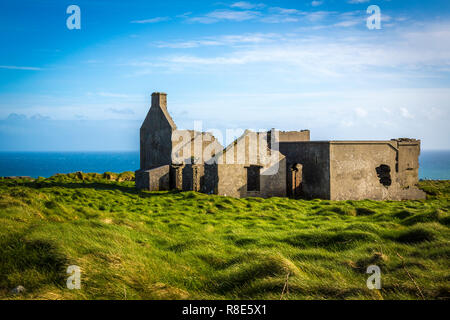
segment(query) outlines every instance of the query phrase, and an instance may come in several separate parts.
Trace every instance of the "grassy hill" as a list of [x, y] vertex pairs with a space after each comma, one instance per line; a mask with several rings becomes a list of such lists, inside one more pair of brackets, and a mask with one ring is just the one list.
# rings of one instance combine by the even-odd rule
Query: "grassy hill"
[[[450, 220], [449, 209], [450, 181], [424, 181], [419, 184], [429, 195], [426, 201], [357, 201], [295, 200], [284, 198], [261, 199], [257, 198], [238, 199], [190, 192], [141, 192], [135, 190], [132, 173], [98, 175], [77, 173], [30, 181], [18, 179], [0, 179], [0, 299], [258, 299], [423, 299], [445, 299], [450, 297]], [[382, 290], [368, 290], [366, 269], [371, 263], [381, 267]], [[81, 290], [66, 289], [66, 267], [77, 264], [81, 269]], [[26, 288], [26, 293], [14, 295], [11, 290], [20, 285]]]

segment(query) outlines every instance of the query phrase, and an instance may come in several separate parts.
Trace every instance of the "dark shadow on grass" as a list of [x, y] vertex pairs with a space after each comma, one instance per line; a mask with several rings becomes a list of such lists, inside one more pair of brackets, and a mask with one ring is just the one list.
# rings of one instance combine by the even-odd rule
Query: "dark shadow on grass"
[[68, 259], [64, 256], [52, 242], [41, 240], [29, 240], [25, 239], [23, 234], [17, 233], [0, 238], [0, 290], [3, 294], [7, 294], [11, 290], [20, 285], [24, 286], [29, 293], [43, 286], [51, 284], [62, 286], [64, 285], [66, 276], [65, 269], [68, 263]]
[[177, 194], [182, 191], [177, 190], [165, 191], [164, 193], [156, 192], [149, 192], [136, 189], [134, 186], [126, 186], [115, 183], [101, 182], [64, 182], [48, 181], [42, 182], [34, 181], [32, 182], [26, 182], [21, 184], [22, 186], [31, 188], [36, 189], [46, 188], [59, 187], [70, 189], [90, 189], [106, 191], [119, 191], [130, 194], [137, 195], [142, 198], [145, 198], [173, 194]]
[[358, 231], [342, 231], [338, 232], [304, 233], [299, 233], [284, 239], [282, 241], [299, 248], [311, 248], [309, 247], [323, 248], [332, 251], [347, 250], [356, 247], [359, 242], [373, 243], [378, 239], [376, 235], [368, 232]]

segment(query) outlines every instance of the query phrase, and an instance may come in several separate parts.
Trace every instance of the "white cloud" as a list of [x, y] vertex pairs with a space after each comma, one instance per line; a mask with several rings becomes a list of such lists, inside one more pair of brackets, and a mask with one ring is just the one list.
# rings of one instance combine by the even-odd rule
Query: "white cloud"
[[358, 107], [359, 108], [355, 108], [355, 112], [358, 117], [366, 117], [368, 115], [368, 111], [366, 109]]
[[[257, 63], [268, 63], [294, 67], [300, 72], [309, 71], [317, 75], [340, 75], [356, 73], [372, 76], [378, 72], [385, 74], [411, 73], [407, 76], [415, 74], [425, 76], [437, 67], [443, 73], [450, 68], [450, 33], [443, 23], [439, 27], [433, 26], [419, 30], [401, 29], [395, 33], [391, 33], [391, 37], [380, 42], [377, 35], [372, 33], [364, 38], [356, 37], [351, 38], [305, 37], [302, 33], [290, 37], [273, 35], [269, 36], [241, 36], [205, 39], [179, 43], [171, 46], [176, 47], [192, 47], [204, 45], [231, 45], [245, 42], [249, 44], [244, 48], [238, 47], [233, 51], [215, 56], [204, 56], [186, 55], [163, 57], [163, 63], [183, 63], [187, 67], [191, 65], [223, 65]], [[356, 22], [343, 22], [343, 25], [350, 25]], [[171, 44], [162, 44], [163, 47]]]
[[33, 115], [29, 118], [32, 120], [42, 121], [44, 120], [48, 120], [52, 119], [48, 116], [42, 115], [38, 113]]
[[240, 11], [224, 9], [219, 9], [208, 13], [204, 16], [188, 18], [187, 21], [192, 22], [205, 23], [203, 24], [213, 23], [221, 21], [235, 21], [239, 22], [254, 19], [260, 16], [260, 13], [257, 11], [246, 10], [244, 11]]
[[345, 20], [334, 24], [333, 26], [336, 27], [351, 27], [362, 23], [362, 20], [358, 19], [354, 19], [352, 20]]
[[122, 108], [124, 109], [118, 108], [108, 108], [107, 111], [108, 111], [115, 114], [124, 115], [133, 115], [135, 112], [130, 108]]
[[261, 22], [270, 23], [283, 23], [294, 22], [298, 22], [299, 20], [298, 18], [294, 17], [279, 15], [272, 15], [260, 19]]
[[5, 69], [18, 70], [22, 70], [39, 71], [44, 69], [37, 67], [20, 66], [8, 65], [7, 65], [0, 65], [0, 69]]
[[371, 0], [348, 0], [348, 3], [355, 4], [366, 3], [370, 1]]
[[411, 119], [415, 118], [414, 117], [409, 111], [407, 108], [403, 107], [401, 109], [400, 107], [401, 114], [404, 118]]
[[314, 7], [319, 6], [324, 3], [322, 2], [324, 1], [319, 1], [315, 0], [311, 2], [311, 5]]
[[193, 48], [205, 46], [229, 46], [240, 45], [238, 46], [253, 44], [259, 44], [272, 42], [276, 40], [280, 40], [282, 37], [281, 35], [274, 33], [246, 33], [248, 34], [236, 35], [226, 35], [214, 37], [206, 37], [199, 39], [184, 41], [186, 40], [174, 41], [164, 41], [156, 43], [156, 46], [162, 48]]
[[346, 127], [350, 127], [354, 126], [354, 122], [349, 120], [342, 120], [341, 123], [342, 126]]
[[126, 94], [115, 93], [109, 92], [99, 92], [96, 94], [103, 97], [120, 98], [129, 98], [133, 96]]
[[[389, 89], [378, 91], [369, 89], [356, 91], [350, 87], [345, 90], [335, 91], [320, 90], [311, 92], [287, 92], [283, 89], [271, 93], [267, 90], [251, 93], [215, 93], [210, 95], [202, 93], [195, 97], [190, 101], [183, 101], [180, 106], [189, 110], [190, 119], [199, 119], [208, 120], [207, 128], [219, 125], [227, 127], [232, 126], [243, 128], [249, 127], [262, 128], [269, 128], [273, 127], [283, 130], [311, 129], [312, 140], [366, 140], [388, 140], [392, 138], [407, 137], [422, 139], [423, 148], [450, 147], [450, 140], [446, 139], [447, 126], [449, 119], [449, 108], [436, 120], [428, 120], [425, 115], [430, 112], [423, 107], [431, 103], [442, 111], [446, 107], [438, 107], [447, 105], [450, 98], [450, 89], [419, 88], [403, 89]], [[422, 121], [413, 121], [409, 118], [402, 117], [398, 104], [408, 105], [408, 112]], [[184, 122], [182, 118], [174, 119], [177, 123], [187, 128], [192, 127], [192, 120]], [[358, 117], [355, 110], [362, 105], [367, 113], [366, 117]], [[394, 111], [390, 115], [379, 111], [381, 106]], [[237, 119], [236, 113], [240, 115]]]
[[299, 16], [309, 15], [311, 19], [316, 19], [320, 16], [324, 16], [322, 12], [316, 12], [309, 14], [300, 10], [276, 7], [270, 7], [266, 10], [260, 10], [265, 6], [261, 4], [253, 4], [245, 2], [238, 2], [230, 6], [234, 8], [246, 10], [241, 10], [219, 9], [200, 16], [192, 17], [186, 17], [186, 21], [207, 24], [216, 23], [222, 21], [233, 21], [238, 22], [250, 20], [256, 20], [265, 23], [272, 23], [295, 22], [299, 21]]
[[281, 14], [289, 15], [298, 14], [305, 14], [305, 12], [295, 9], [284, 8], [278, 7], [273, 7], [269, 8], [269, 11], [274, 12]]
[[392, 113], [391, 109], [384, 107], [382, 109], [385, 113], [390, 114]]
[[256, 3], [258, 4], [246, 2], [244, 1], [239, 1], [241, 2], [236, 2], [230, 5], [230, 7], [235, 8], [245, 9], [249, 9], [260, 8], [265, 7], [265, 5], [261, 3]]
[[156, 23], [164, 21], [167, 21], [171, 19], [168, 17], [154, 17], [156, 18], [152, 18], [143, 20], [135, 20], [131, 21], [131, 23], [140, 24]]
[[243, 21], [247, 20], [252, 19], [259, 15], [259, 13], [255, 11], [248, 11], [250, 10], [244, 11], [222, 10], [216, 10], [206, 15], [211, 18], [215, 18], [219, 20]]
[[307, 19], [312, 22], [316, 22], [322, 20], [328, 16], [332, 14], [334, 14], [337, 12], [325, 11], [315, 11], [307, 14]]

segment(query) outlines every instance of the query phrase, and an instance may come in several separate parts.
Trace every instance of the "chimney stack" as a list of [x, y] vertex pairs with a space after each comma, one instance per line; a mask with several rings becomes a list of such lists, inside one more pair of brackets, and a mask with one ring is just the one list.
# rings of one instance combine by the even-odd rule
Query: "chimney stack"
[[153, 107], [157, 107], [159, 106], [161, 108], [167, 109], [167, 94], [162, 92], [155, 92], [153, 93], [152, 94], [152, 101], [151, 106]]

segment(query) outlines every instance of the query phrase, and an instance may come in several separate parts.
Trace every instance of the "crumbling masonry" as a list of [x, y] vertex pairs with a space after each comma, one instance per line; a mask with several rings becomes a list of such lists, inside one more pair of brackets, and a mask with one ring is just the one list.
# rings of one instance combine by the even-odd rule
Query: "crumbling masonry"
[[224, 149], [211, 133], [189, 130], [178, 130], [167, 109], [167, 94], [157, 92], [152, 94], [152, 102], [151, 107], [140, 129], [140, 169], [136, 171], [136, 188], [153, 191], [177, 189], [185, 191], [189, 190], [235, 197], [260, 197], [287, 196], [299, 198], [320, 198], [334, 200], [357, 200], [364, 199], [385, 200], [424, 199], [426, 194], [417, 188], [420, 147], [420, 140], [412, 139], [395, 139], [384, 141], [310, 141], [310, 130], [284, 132], [273, 129], [267, 132], [253, 132], [248, 130], [239, 138]]

